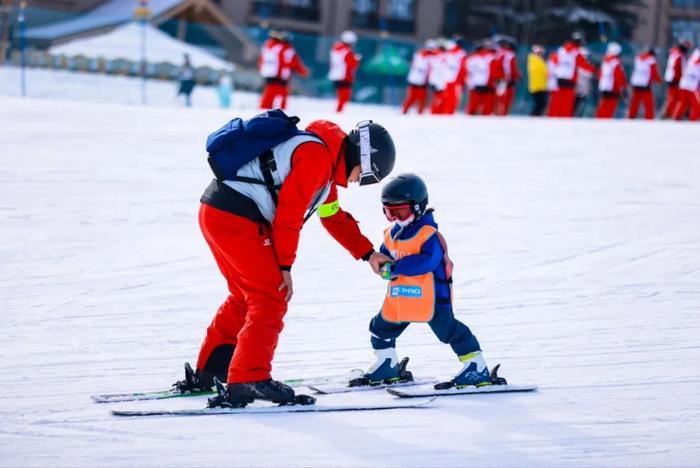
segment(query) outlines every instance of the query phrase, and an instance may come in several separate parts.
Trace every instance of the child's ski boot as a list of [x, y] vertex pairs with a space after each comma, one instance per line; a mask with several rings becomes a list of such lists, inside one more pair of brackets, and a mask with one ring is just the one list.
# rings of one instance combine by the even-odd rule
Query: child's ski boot
[[463, 368], [451, 381], [439, 383], [435, 385], [435, 389], [462, 388], [469, 386], [481, 387], [493, 384], [492, 379], [481, 351], [478, 351], [458, 357], [463, 364]]
[[413, 377], [410, 371], [406, 370], [409, 359], [407, 356], [399, 363], [395, 348], [390, 348], [381, 350], [374, 350], [377, 357], [375, 364], [361, 377], [350, 380], [349, 387], [366, 386], [374, 386], [384, 384], [390, 384], [413, 381]]

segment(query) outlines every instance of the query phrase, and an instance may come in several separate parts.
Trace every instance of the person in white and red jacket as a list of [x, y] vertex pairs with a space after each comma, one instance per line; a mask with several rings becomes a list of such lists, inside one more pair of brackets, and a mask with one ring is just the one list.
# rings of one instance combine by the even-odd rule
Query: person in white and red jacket
[[669, 50], [668, 58], [664, 75], [664, 80], [667, 85], [667, 89], [666, 102], [662, 113], [662, 117], [670, 117], [674, 114], [678, 104], [679, 91], [678, 87], [682, 76], [686, 61], [686, 57], [691, 46], [687, 40], [676, 44]]
[[406, 114], [414, 105], [418, 105], [418, 113], [422, 114], [424, 110], [428, 94], [429, 78], [431, 67], [431, 58], [436, 48], [437, 44], [435, 40], [430, 39], [425, 42], [425, 46], [414, 53], [407, 78], [408, 85], [406, 97], [403, 104], [402, 112]]
[[470, 115], [492, 115], [495, 107], [496, 89], [496, 83], [504, 78], [502, 63], [498, 60], [495, 45], [492, 41], [488, 40], [479, 44], [474, 52], [469, 55], [467, 59], [467, 82], [469, 89], [469, 96], [466, 112]]
[[587, 61], [585, 57], [581, 54], [581, 49], [583, 41], [583, 36], [579, 33], [574, 33], [569, 41], [564, 43], [551, 58], [553, 61], [553, 71], [557, 81], [557, 90], [553, 94], [550, 100], [550, 106], [548, 112], [548, 116], [555, 117], [573, 117], [575, 109], [575, 89], [579, 71], [584, 69], [594, 72], [596, 68]]
[[608, 44], [605, 56], [599, 72], [599, 89], [601, 96], [598, 108], [596, 114], [596, 118], [613, 118], [619, 104], [620, 98], [627, 85], [627, 81], [625, 73], [620, 60], [622, 49], [618, 43], [613, 42]]
[[655, 109], [652, 88], [653, 83], [659, 83], [662, 81], [658, 69], [656, 58], [656, 53], [652, 47], [637, 55], [635, 59], [633, 71], [630, 80], [632, 91], [628, 117], [631, 119], [636, 119], [640, 105], [644, 105], [645, 112], [644, 117], [648, 120], [654, 119], [654, 113]]
[[455, 113], [462, 99], [462, 94], [466, 76], [466, 65], [467, 53], [462, 46], [461, 41], [449, 40], [445, 44], [445, 60], [447, 75], [443, 103], [443, 113], [450, 115]]
[[330, 67], [328, 77], [335, 87], [337, 96], [337, 112], [342, 112], [345, 105], [351, 98], [352, 88], [355, 78], [355, 74], [360, 62], [361, 56], [355, 53], [353, 48], [357, 41], [357, 35], [352, 31], [345, 31], [340, 35], [340, 40], [334, 44], [330, 52]]
[[[261, 109], [269, 109], [278, 105], [281, 109], [285, 109], [289, 90], [289, 82], [294, 72], [305, 78], [310, 73], [291, 44], [287, 33], [278, 31], [271, 31], [268, 39], [263, 45], [258, 62], [259, 71], [265, 82], [260, 104]], [[276, 104], [277, 99], [281, 102]]]
[[508, 39], [502, 39], [498, 41], [499, 47], [499, 58], [504, 75], [502, 89], [497, 92], [496, 101], [496, 115], [504, 116], [509, 114], [514, 100], [516, 86], [521, 77], [521, 73], [518, 64], [516, 52], [516, 44]]
[[689, 58], [684, 68], [682, 77], [679, 83], [679, 89], [678, 104], [672, 117], [678, 120], [682, 120], [687, 113], [690, 121], [698, 121], [700, 117], [700, 48], [697, 48]]

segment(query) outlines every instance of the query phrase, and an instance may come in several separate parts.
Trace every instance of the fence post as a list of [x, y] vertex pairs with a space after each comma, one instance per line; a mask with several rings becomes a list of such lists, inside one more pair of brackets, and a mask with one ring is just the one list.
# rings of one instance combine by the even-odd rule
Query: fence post
[[148, 21], [151, 13], [150, 9], [148, 7], [148, 0], [139, 0], [139, 5], [134, 10], [134, 18], [140, 23], [141, 49], [141, 61], [140, 65], [141, 85], [141, 104], [146, 106], [147, 102], [146, 86], [147, 74], [146, 45], [146, 33]]

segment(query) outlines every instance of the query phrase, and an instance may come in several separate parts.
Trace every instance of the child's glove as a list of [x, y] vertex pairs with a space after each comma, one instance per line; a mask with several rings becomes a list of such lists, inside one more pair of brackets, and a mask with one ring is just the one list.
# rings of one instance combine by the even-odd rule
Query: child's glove
[[379, 273], [382, 278], [386, 280], [390, 280], [395, 278], [396, 276], [392, 270], [392, 266], [394, 266], [390, 263], [385, 263], [380, 269]]

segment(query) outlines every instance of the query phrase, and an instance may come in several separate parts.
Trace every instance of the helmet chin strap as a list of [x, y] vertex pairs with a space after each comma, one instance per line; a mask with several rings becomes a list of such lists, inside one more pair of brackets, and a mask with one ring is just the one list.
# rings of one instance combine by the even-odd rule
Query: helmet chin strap
[[371, 121], [363, 121], [357, 124], [359, 135], [360, 161], [361, 168], [360, 185], [366, 185], [378, 182], [380, 181], [372, 169], [371, 160], [371, 147], [369, 125]]

